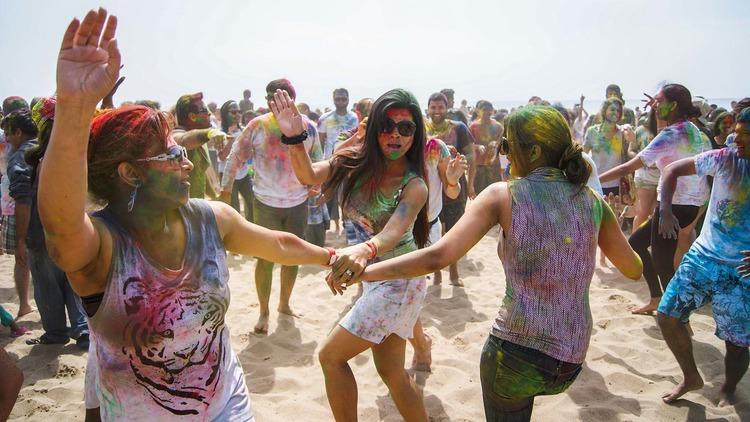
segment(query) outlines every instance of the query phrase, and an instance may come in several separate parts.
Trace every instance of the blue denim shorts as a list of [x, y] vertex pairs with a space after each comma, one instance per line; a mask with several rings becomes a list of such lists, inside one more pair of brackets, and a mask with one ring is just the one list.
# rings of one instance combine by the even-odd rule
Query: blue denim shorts
[[741, 279], [738, 274], [736, 268], [703, 256], [692, 248], [685, 256], [663, 295], [658, 308], [659, 313], [687, 322], [692, 312], [708, 303], [712, 303], [713, 314], [716, 325], [716, 336], [739, 347], [750, 347], [750, 278]]

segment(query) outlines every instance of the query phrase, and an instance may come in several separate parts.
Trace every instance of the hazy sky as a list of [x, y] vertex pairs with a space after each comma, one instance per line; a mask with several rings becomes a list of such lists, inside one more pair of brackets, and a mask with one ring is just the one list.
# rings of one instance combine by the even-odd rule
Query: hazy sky
[[119, 17], [118, 37], [126, 79], [114, 100], [156, 99], [167, 109], [181, 94], [203, 91], [208, 102], [240, 98], [243, 88], [251, 88], [256, 105], [263, 103], [263, 88], [272, 78], [287, 77], [295, 84], [299, 99], [315, 106], [332, 106], [331, 91], [339, 86], [348, 88], [352, 101], [365, 96], [377, 97], [390, 88], [403, 87], [415, 93], [422, 104], [432, 92], [451, 86], [456, 92], [456, 99], [524, 100], [535, 94], [551, 100], [573, 100], [584, 94], [596, 104], [603, 97], [606, 84], [619, 83], [627, 98], [637, 98], [664, 79], [683, 83], [696, 95], [717, 98], [739, 98], [750, 95], [748, 40], [750, 33], [750, 0], [530, 0], [418, 1], [398, 0], [268, 1], [174, 0], [166, 1], [0, 0], [0, 55], [3, 65], [0, 74], [0, 97], [19, 95], [26, 97], [49, 95], [54, 91], [55, 61], [62, 33], [71, 18], [101, 4]]

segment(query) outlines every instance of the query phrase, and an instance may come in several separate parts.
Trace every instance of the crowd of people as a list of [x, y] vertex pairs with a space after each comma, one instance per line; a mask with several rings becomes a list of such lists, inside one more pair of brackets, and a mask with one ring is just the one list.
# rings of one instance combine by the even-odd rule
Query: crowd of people
[[[333, 294], [344, 294], [349, 286], [358, 285], [357, 300], [324, 340], [318, 355], [334, 420], [357, 420], [357, 382], [348, 362], [367, 349], [401, 416], [408, 421], [428, 421], [421, 394], [406, 370], [406, 343], [413, 344], [415, 370], [430, 371], [431, 341], [419, 322], [428, 283], [442, 284], [441, 269], [448, 267], [451, 285], [464, 286], [456, 263], [495, 226], [500, 228], [498, 253], [505, 273], [505, 295], [482, 352], [478, 367], [487, 421], [529, 421], [536, 396], [562, 393], [573, 384], [583, 368], [593, 323], [587, 299], [599, 249], [601, 266], [611, 264], [626, 278], [647, 281], [651, 299], [633, 313], [653, 314], [685, 377], [662, 398], [667, 404], [704, 385], [691, 350], [689, 315], [711, 302], [718, 336], [726, 343], [726, 371], [721, 400], [730, 403], [748, 366], [750, 339], [750, 97], [737, 100], [729, 111], [708, 103], [678, 83], [665, 84], [634, 111], [626, 106], [619, 86], [608, 85], [600, 110], [587, 112], [582, 99], [571, 109], [535, 96], [519, 108], [498, 111], [487, 99], [455, 107], [453, 89], [435, 92], [422, 104], [404, 88], [357, 101], [351, 108], [347, 89], [332, 90], [333, 109], [320, 112], [296, 101], [296, 89], [288, 79], [271, 80], [265, 88], [265, 105], [257, 108], [246, 89], [241, 100], [206, 104], [202, 92], [182, 95], [169, 111], [148, 99], [114, 106], [122, 60], [115, 36], [118, 20], [101, 8], [69, 23], [58, 57], [56, 95], [27, 101], [14, 95], [2, 103], [0, 250], [12, 256], [19, 309], [15, 317], [0, 306], [0, 321], [14, 337], [29, 335], [19, 318], [33, 311], [30, 283], [44, 333], [25, 342], [36, 345], [75, 343], [88, 352], [85, 394], [86, 420], [165, 420], [185, 416], [203, 420], [254, 420], [248, 389], [224, 319], [229, 303], [229, 254], [257, 257], [254, 278], [260, 310], [254, 333], [268, 334], [273, 267], [281, 264], [279, 313], [298, 317], [290, 304], [300, 264], [329, 267], [326, 283]], [[24, 376], [0, 348], [0, 421], [10, 415]], [[346, 238], [346, 248], [326, 247], [326, 233]]]

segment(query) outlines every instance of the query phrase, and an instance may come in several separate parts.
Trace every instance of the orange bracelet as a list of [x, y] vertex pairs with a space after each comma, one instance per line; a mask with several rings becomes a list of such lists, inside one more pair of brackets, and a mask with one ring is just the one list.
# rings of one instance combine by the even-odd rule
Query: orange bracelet
[[369, 240], [364, 243], [370, 248], [371, 252], [371, 257], [370, 255], [369, 259], [372, 259], [376, 257], [377, 255], [377, 248], [375, 244], [370, 240]]

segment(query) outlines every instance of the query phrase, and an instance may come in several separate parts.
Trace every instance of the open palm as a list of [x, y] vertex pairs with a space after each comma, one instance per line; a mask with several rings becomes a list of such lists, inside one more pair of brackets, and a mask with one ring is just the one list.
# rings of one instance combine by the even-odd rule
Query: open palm
[[270, 101], [270, 107], [277, 121], [280, 130], [285, 136], [290, 137], [299, 135], [306, 129], [306, 125], [293, 100], [286, 91], [278, 90], [274, 94], [274, 100]]
[[107, 20], [107, 11], [101, 8], [97, 11], [90, 11], [80, 24], [76, 18], [70, 23], [64, 36], [57, 63], [57, 94], [59, 101], [68, 100], [80, 102], [87, 105], [96, 103], [108, 94], [118, 79], [121, 57], [114, 37], [117, 23], [116, 17], [112, 16]]

